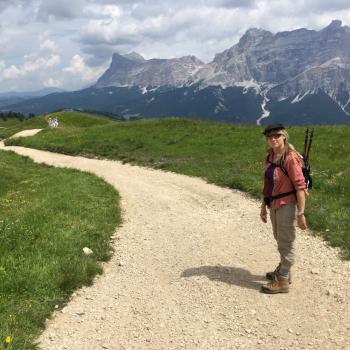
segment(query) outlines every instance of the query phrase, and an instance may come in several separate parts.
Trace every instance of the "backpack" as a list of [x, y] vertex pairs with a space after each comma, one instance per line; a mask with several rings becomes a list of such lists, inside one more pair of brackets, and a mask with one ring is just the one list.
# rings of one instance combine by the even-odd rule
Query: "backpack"
[[[301, 161], [302, 166], [302, 170], [307, 190], [311, 189], [313, 187], [313, 183], [311, 175], [311, 167], [309, 161], [309, 154], [312, 142], [314, 130], [312, 127], [311, 129], [307, 128], [305, 134], [305, 138], [304, 145], [303, 154], [297, 153]], [[275, 196], [265, 197], [264, 201], [266, 205], [270, 205], [273, 200], [285, 197], [294, 193], [295, 195], [296, 191], [295, 189], [289, 192], [276, 195]], [[284, 166], [283, 162], [279, 162], [281, 163], [275, 164], [276, 167], [280, 167], [283, 173], [288, 177], [288, 173]], [[267, 162], [269, 157], [267, 156]]]

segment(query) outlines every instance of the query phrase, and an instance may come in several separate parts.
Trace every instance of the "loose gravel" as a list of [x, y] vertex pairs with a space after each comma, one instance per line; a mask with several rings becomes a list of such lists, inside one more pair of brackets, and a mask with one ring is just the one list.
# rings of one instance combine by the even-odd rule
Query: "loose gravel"
[[259, 293], [266, 272], [274, 268], [279, 260], [270, 225], [261, 223], [259, 216], [259, 203], [240, 192], [215, 186], [197, 178], [104, 160], [86, 159], [19, 147], [5, 147], [0, 147], [30, 157], [35, 161], [59, 167], [68, 167], [94, 173], [113, 185], [120, 192], [123, 215], [123, 226], [118, 228], [111, 240], [115, 252], [113, 258], [103, 265], [104, 274], [96, 277], [93, 285], [76, 291], [64, 309], [57, 309], [38, 340], [41, 349], [77, 349], [81, 350], [118, 349], [281, 349], [350, 349], [350, 268], [350, 262], [339, 260], [339, 252], [318, 238], [313, 237], [309, 231], [298, 231], [297, 245], [298, 259], [293, 271], [293, 281], [289, 294], [269, 295]]

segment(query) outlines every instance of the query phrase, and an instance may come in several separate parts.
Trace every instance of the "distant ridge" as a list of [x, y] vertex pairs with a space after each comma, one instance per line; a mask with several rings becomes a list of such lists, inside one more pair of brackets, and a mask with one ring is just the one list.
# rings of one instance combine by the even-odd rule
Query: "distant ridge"
[[145, 117], [159, 117], [167, 115], [177, 115], [236, 123], [251, 123], [264, 124], [276, 121], [283, 121], [289, 124], [350, 124], [350, 27], [342, 25], [342, 21], [334, 20], [326, 27], [318, 31], [303, 28], [274, 34], [260, 28], [251, 28], [244, 34], [236, 45], [216, 55], [212, 62], [204, 63], [194, 56], [169, 59], [153, 59], [147, 60], [135, 52], [125, 55], [115, 53], [109, 68], [91, 88], [62, 95], [58, 94], [5, 107], [25, 113], [40, 113], [47, 112], [55, 108], [79, 108], [100, 109], [120, 115], [133, 115]]
[[35, 97], [41, 97], [47, 95], [51, 93], [56, 93], [65, 92], [63, 91], [65, 90], [57, 88], [52, 87], [48, 88], [45, 88], [40, 90], [32, 91], [21, 91], [23, 92], [13, 91], [0, 93], [0, 99], [16, 97], [26, 98]]

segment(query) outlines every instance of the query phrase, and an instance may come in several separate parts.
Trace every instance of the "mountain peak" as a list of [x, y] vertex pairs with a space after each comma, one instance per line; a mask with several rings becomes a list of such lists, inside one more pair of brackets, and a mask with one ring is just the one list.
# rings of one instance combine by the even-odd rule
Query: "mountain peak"
[[123, 55], [124, 57], [134, 60], [134, 61], [143, 62], [145, 61], [144, 57], [138, 53], [133, 51], [134, 52], [131, 52], [127, 54]]
[[117, 66], [115, 65], [127, 67], [136, 66], [145, 62], [148, 62], [141, 55], [135, 52], [133, 52], [126, 54], [120, 54], [116, 52], [112, 55], [112, 66]]
[[169, 59], [151, 59], [147, 60], [137, 53], [131, 52], [131, 53], [122, 55], [117, 53], [113, 54], [111, 65], [107, 70], [98, 80], [94, 87], [100, 88], [110, 86], [124, 87], [127, 86], [140, 86], [144, 87], [149, 86], [181, 86], [186, 83], [193, 72], [198, 70], [204, 63], [192, 55]]
[[188, 56], [183, 56], [178, 59], [179, 60], [181, 60], [185, 62], [191, 62], [195, 64], [201, 65], [204, 64], [202, 61], [195, 56], [193, 55], [186, 55]]
[[274, 35], [270, 32], [263, 29], [257, 28], [249, 28], [241, 38], [239, 41], [238, 45], [240, 46], [244, 46], [249, 43], [252, 43], [257, 42], [266, 37], [272, 36]]
[[124, 60], [128, 57], [125, 57], [125, 56], [115, 52], [114, 54], [113, 52], [112, 58], [112, 62], [120, 60]]
[[332, 20], [332, 21], [328, 26], [323, 29], [323, 30], [327, 31], [332, 30], [336, 30], [340, 28], [342, 28], [342, 21], [340, 20]]

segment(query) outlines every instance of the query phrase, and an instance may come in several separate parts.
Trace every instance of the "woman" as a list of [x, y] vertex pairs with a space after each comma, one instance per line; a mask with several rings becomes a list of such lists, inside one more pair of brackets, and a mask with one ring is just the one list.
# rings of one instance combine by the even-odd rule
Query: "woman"
[[290, 275], [290, 270], [294, 262], [295, 255], [294, 251], [295, 233], [294, 221], [296, 216], [298, 227], [303, 230], [307, 228], [305, 214], [304, 216], [306, 187], [300, 158], [292, 145], [288, 143], [288, 134], [282, 124], [274, 124], [266, 127], [263, 133], [269, 146], [265, 162], [264, 185], [263, 191], [264, 199], [261, 208], [260, 217], [263, 222], [267, 223], [267, 208], [269, 208], [274, 237], [277, 242], [278, 249], [280, 256], [280, 262], [274, 271], [266, 273], [266, 278], [271, 281], [266, 285], [262, 286], [262, 292], [273, 294], [278, 293], [287, 293], [291, 282]]

